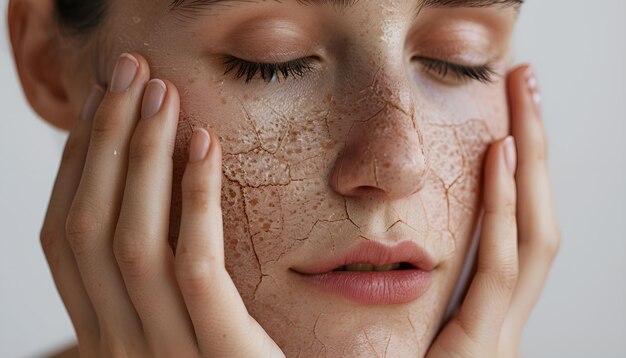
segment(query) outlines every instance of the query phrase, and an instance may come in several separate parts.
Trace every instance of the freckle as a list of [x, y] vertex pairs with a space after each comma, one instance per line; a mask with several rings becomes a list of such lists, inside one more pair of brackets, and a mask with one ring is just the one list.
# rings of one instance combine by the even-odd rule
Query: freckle
[[258, 204], [258, 200], [256, 199], [252, 199], [250, 202], [250, 203], [252, 206], [256, 206]]
[[226, 103], [227, 105], [227, 101], [225, 97], [221, 97], [221, 103], [225, 105]]
[[266, 231], [270, 231], [269, 230], [271, 226], [270, 223], [266, 223], [263, 225], [263, 229]]

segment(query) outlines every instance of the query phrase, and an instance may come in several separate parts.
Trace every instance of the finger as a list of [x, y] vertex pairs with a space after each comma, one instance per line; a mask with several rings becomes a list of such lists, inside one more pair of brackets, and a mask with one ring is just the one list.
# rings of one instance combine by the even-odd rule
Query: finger
[[192, 348], [196, 346], [192, 327], [174, 275], [174, 255], [168, 243], [168, 228], [172, 182], [172, 158], [179, 112], [179, 95], [173, 84], [159, 80], [153, 80], [148, 83], [143, 99], [142, 118], [138, 123], [132, 138], [129, 155], [129, 165], [124, 197], [114, 241], [114, 252], [131, 299], [141, 319], [146, 336], [159, 352], [165, 353], [168, 349], [177, 349], [169, 351], [172, 355], [190, 356], [194, 352], [182, 352], [183, 347]]
[[216, 137], [201, 129], [194, 132], [190, 147], [190, 156], [182, 183], [183, 202], [181, 226], [175, 262], [177, 279], [193, 324], [201, 353], [207, 356], [232, 357], [265, 356], [270, 352], [279, 352], [278, 348], [259, 325], [249, 314], [233, 282], [225, 268], [221, 203], [221, 148]]
[[516, 329], [516, 334], [520, 334], [542, 290], [550, 268], [559, 246], [560, 238], [547, 163], [547, 143], [545, 130], [541, 119], [540, 98], [536, 78], [530, 66], [521, 66], [509, 75], [509, 92], [511, 112], [512, 131], [517, 141], [519, 156], [519, 168], [517, 174], [518, 202], [519, 248], [520, 269], [518, 282], [507, 321]]
[[518, 269], [516, 210], [516, 191], [514, 177], [516, 162], [515, 145], [512, 136], [493, 144], [486, 156], [484, 184], [484, 214], [476, 273], [458, 315], [454, 319], [471, 340], [483, 347], [494, 347], [496, 342], [515, 287]]
[[110, 334], [125, 340], [140, 339], [133, 336], [130, 332], [141, 332], [141, 327], [137, 314], [129, 298], [112, 250], [112, 240], [118, 217], [126, 175], [129, 142], [139, 116], [144, 87], [149, 78], [149, 71], [147, 62], [140, 56], [124, 54], [118, 60], [109, 89], [94, 119], [90, 144], [82, 178], [67, 221], [67, 237], [75, 256], [85, 287], [94, 306], [100, 323], [102, 334], [106, 335]]
[[69, 135], [64, 151], [60, 167], [54, 186], [41, 233], [41, 243], [57, 289], [67, 310], [77, 335], [79, 343], [96, 342], [98, 334], [98, 327], [96, 315], [84, 286], [70, 246], [65, 237], [65, 222], [77, 188], [80, 180], [88, 147], [91, 128], [91, 121], [104, 95], [104, 90], [99, 87], [95, 87], [86, 102], [80, 120]]

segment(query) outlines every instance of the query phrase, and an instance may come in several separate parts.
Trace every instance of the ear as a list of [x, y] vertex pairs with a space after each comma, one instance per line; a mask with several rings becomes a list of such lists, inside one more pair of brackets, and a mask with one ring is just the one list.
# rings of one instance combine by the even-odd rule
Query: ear
[[55, 21], [53, 0], [10, 0], [8, 15], [9, 32], [17, 71], [26, 97], [31, 106], [39, 116], [54, 126], [62, 129], [69, 130], [77, 119], [79, 110], [73, 107], [69, 95], [68, 86], [63, 77], [66, 57], [62, 55], [60, 44], [59, 32]]

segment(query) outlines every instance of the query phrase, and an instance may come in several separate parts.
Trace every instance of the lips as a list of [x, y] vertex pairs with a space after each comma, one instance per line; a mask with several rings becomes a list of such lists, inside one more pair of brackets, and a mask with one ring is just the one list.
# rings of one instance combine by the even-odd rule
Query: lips
[[369, 241], [358, 245], [337, 256], [326, 261], [300, 267], [296, 266], [292, 270], [305, 275], [312, 275], [326, 273], [330, 272], [343, 266], [358, 264], [368, 264], [376, 266], [388, 265], [398, 263], [407, 263], [417, 269], [424, 271], [432, 271], [435, 266], [435, 262], [423, 249], [413, 242], [405, 241], [393, 246], [385, 245], [381, 243], [373, 241]]
[[356, 246], [340, 255], [323, 262], [301, 267], [293, 267], [292, 270], [300, 275], [305, 281], [326, 292], [343, 297], [355, 303], [366, 305], [399, 304], [408, 303], [415, 300], [425, 293], [430, 285], [432, 272], [436, 265], [433, 259], [421, 248], [413, 242], [407, 241], [392, 246], [370, 241]]

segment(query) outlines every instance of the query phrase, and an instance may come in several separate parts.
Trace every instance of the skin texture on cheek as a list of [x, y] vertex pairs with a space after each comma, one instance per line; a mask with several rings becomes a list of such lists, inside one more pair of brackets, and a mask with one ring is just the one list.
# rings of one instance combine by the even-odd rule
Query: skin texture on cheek
[[[307, 97], [310, 102], [286, 106], [261, 97], [239, 98], [224, 100], [219, 91], [210, 92], [205, 88], [161, 70], [156, 75], [172, 78], [188, 97], [184, 97], [174, 156], [174, 174], [170, 228], [170, 242], [175, 246], [180, 219], [180, 185], [187, 158], [187, 147], [194, 128], [207, 127], [216, 131], [224, 147], [224, 169], [222, 202], [224, 221], [226, 264], [250, 312], [277, 342], [289, 356], [382, 356], [386, 351], [389, 356], [418, 356], [424, 353], [433, 337], [446, 304], [441, 298], [450, 296], [473, 230], [479, 206], [482, 157], [488, 144], [497, 136], [505, 115], [502, 111], [493, 111], [487, 119], [452, 119], [440, 110], [420, 108], [412, 114], [382, 88], [372, 87], [369, 93], [357, 89], [353, 93], [375, 99], [354, 106], [353, 97], [325, 96], [321, 98]], [[391, 235], [405, 235], [435, 255], [442, 263], [436, 271], [430, 290], [419, 300], [402, 308], [355, 307], [338, 299], [317, 295], [301, 283], [286, 269], [303, 259], [320, 260], [380, 232]], [[361, 157], [362, 163], [356, 167], [365, 169], [379, 186], [395, 178], [381, 153], [401, 153], [411, 148], [418, 150], [417, 160], [427, 169], [414, 172], [422, 177], [415, 194], [394, 200], [343, 196], [331, 189], [329, 178], [346, 149], [368, 143], [373, 150]], [[380, 158], [377, 173], [372, 170], [376, 158]]]
[[[364, 105], [362, 116], [343, 106], [351, 100], [329, 101], [327, 95], [324, 105], [308, 104], [285, 109], [267, 99], [243, 98], [221, 103], [223, 111], [212, 110], [212, 115], [188, 102], [181, 117], [175, 160], [175, 183], [179, 183], [184, 167], [188, 139], [194, 127], [212, 127], [220, 136], [224, 144], [224, 186], [222, 198], [224, 214], [226, 259], [227, 266], [251, 313], [289, 355], [322, 353], [330, 356], [376, 356], [385, 353], [400, 356], [423, 353], [434, 334], [445, 305], [440, 297], [448, 297], [460, 272], [462, 255], [467, 249], [477, 214], [482, 156], [487, 146], [493, 139], [494, 120], [467, 119], [450, 125], [449, 117], [417, 119], [397, 109], [398, 105], [381, 102], [383, 109]], [[371, 307], [355, 308], [340, 302], [330, 306], [316, 297], [309, 297], [305, 288], [294, 284], [286, 269], [300, 257], [326, 257], [373, 232], [410, 233], [410, 238], [445, 262], [437, 273], [440, 277], [423, 298], [402, 310], [386, 310]], [[330, 189], [328, 179], [353, 130], [355, 136], [374, 143], [382, 139], [367, 139], [367, 133], [381, 133], [390, 128], [390, 120], [399, 126], [381, 146], [398, 137], [416, 135], [415, 148], [423, 147], [424, 164], [427, 169], [415, 195], [391, 201], [379, 198], [364, 200], [342, 196]], [[179, 220], [178, 206], [180, 195], [174, 186], [172, 224]], [[205, 119], [187, 114], [192, 111], [210, 118], [224, 118], [223, 112], [240, 113], [225, 121]], [[383, 183], [386, 168], [385, 161], [380, 161], [380, 173]], [[413, 122], [420, 128], [420, 136], [413, 128]], [[186, 89], [191, 93], [202, 92]]]
[[[436, 91], [423, 87], [415, 90], [399, 67], [366, 59], [383, 58], [380, 54], [352, 54], [354, 59], [365, 59], [348, 68], [337, 78], [328, 78], [312, 89], [288, 84], [256, 84], [246, 87], [210, 70], [200, 60], [177, 54], [175, 45], [160, 43], [157, 35], [140, 42], [132, 42], [132, 35], [124, 35], [122, 51], [136, 50], [147, 55], [153, 68], [153, 76], [173, 80], [182, 94], [181, 114], [174, 156], [174, 172], [169, 243], [176, 246], [181, 212], [181, 180], [187, 160], [187, 148], [193, 130], [200, 127], [213, 129], [222, 142], [224, 171], [222, 197], [226, 265], [250, 312], [289, 356], [375, 356], [413, 357], [423, 355], [434, 335], [458, 276], [474, 230], [479, 209], [482, 159], [488, 144], [507, 133], [504, 87], [471, 85], [475, 92], [454, 97], [445, 92], [436, 100], [429, 96]], [[325, 259], [361, 241], [382, 237], [405, 237], [422, 246], [441, 263], [434, 272], [431, 288], [418, 300], [401, 307], [358, 306], [313, 290], [287, 269], [295, 264]], [[393, 26], [384, 27], [388, 44], [393, 44]], [[145, 26], [144, 20], [134, 23], [129, 28]], [[485, 99], [479, 103], [469, 98]]]

